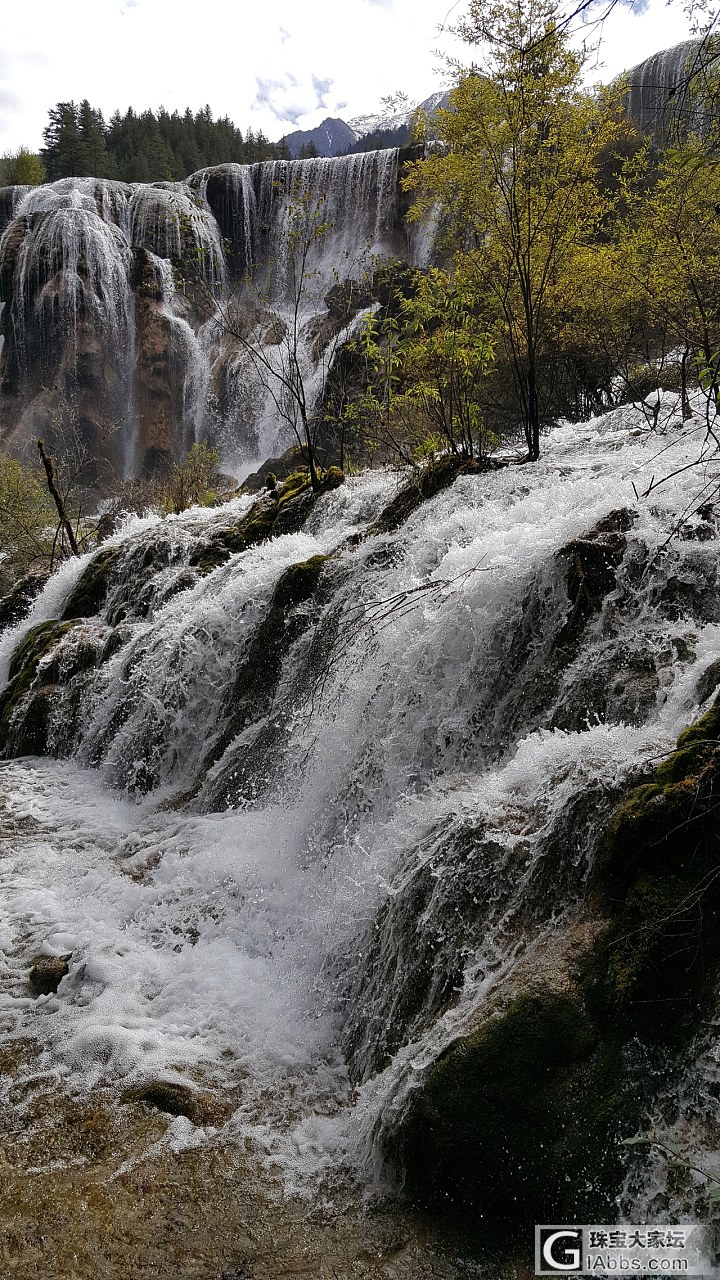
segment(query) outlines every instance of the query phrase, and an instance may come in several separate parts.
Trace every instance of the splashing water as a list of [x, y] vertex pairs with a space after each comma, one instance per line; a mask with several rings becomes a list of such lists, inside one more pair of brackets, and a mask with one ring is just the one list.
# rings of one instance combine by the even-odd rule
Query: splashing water
[[[396, 485], [389, 473], [369, 473], [320, 498], [303, 528], [231, 556], [209, 572], [197, 568], [213, 539], [248, 510], [250, 500], [165, 520], [132, 523], [113, 540], [114, 562], [101, 612], [66, 631], [44, 659], [56, 672], [45, 737], [53, 759], [7, 760], [0, 769], [5, 824], [2, 1024], [7, 1038], [36, 1038], [47, 1076], [81, 1090], [128, 1087], [158, 1075], [200, 1078], [233, 1103], [232, 1135], [262, 1135], [263, 1156], [293, 1185], [348, 1166], [371, 1183], [377, 1177], [376, 1144], [396, 1124], [423, 1067], [474, 1022], [497, 990], [514, 990], [528, 966], [539, 965], [582, 902], [604, 819], [636, 767], [670, 749], [678, 732], [699, 713], [698, 681], [716, 656], [720, 633], [715, 536], [668, 539], [698, 486], [697, 472], [684, 472], [659, 490], [654, 508], [634, 498], [657, 464], [640, 412], [625, 408], [586, 425], [555, 430], [539, 465], [462, 478], [415, 512], [397, 533], [366, 535]], [[613, 587], [573, 648], [561, 648], [569, 606], [564, 549], [620, 506], [633, 516]], [[1, 647], [7, 659], [31, 625], [59, 614], [86, 563], [65, 568]], [[318, 588], [277, 616], [272, 601], [287, 569], [323, 556]], [[72, 957], [57, 994], [30, 1000], [25, 985], [29, 961], [39, 952]], [[693, 442], [677, 430], [671, 454], [678, 464], [692, 456]]]

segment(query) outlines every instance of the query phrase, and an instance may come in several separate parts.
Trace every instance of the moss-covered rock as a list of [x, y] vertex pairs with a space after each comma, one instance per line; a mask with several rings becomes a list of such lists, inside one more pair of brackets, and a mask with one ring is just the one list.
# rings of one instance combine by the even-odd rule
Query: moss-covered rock
[[491, 1224], [571, 1220], [612, 1221], [625, 1172], [622, 1139], [636, 1132], [655, 1091], [668, 1085], [683, 1061], [684, 1048], [714, 996], [720, 962], [720, 838], [716, 799], [720, 782], [720, 696], [708, 712], [679, 736], [676, 748], [650, 776], [632, 788], [610, 818], [601, 839], [590, 899], [593, 918], [600, 923], [561, 987], [546, 977], [540, 987], [522, 988], [505, 1008], [448, 1047], [418, 1078], [388, 1149], [401, 1168], [414, 1199], [477, 1222], [479, 1214]]
[[0, 695], [0, 731], [7, 730], [9, 722], [24, 696], [30, 691], [36, 679], [41, 661], [49, 656], [63, 636], [75, 626], [76, 622], [60, 622], [52, 620], [39, 624], [28, 631], [14, 652], [10, 663], [7, 684]]
[[233, 525], [221, 526], [211, 531], [207, 538], [190, 557], [190, 564], [203, 575], [213, 571], [232, 556], [274, 536], [299, 531], [315, 501], [306, 472], [294, 472], [273, 494], [265, 493], [242, 518]]
[[345, 475], [341, 468], [337, 466], [330, 466], [320, 474], [319, 492], [320, 494], [336, 489], [345, 483]]
[[484, 1229], [527, 1220], [601, 1220], [611, 1209], [620, 1174], [620, 1138], [637, 1106], [619, 1048], [613, 1044], [599, 1045], [596, 1030], [578, 994], [539, 990], [519, 997], [472, 1033], [453, 1043], [424, 1074], [399, 1129], [397, 1148], [411, 1195], [420, 1202], [485, 1223]]
[[63, 621], [93, 616], [99, 613], [107, 597], [113, 571], [117, 566], [122, 554], [121, 547], [103, 548], [96, 553], [84, 570], [75, 586], [66, 600], [62, 615]]
[[709, 979], [720, 960], [720, 827], [717, 814], [717, 793], [720, 780], [720, 697], [703, 717], [679, 736], [676, 750], [661, 763], [651, 778], [633, 789], [611, 819], [602, 842], [596, 878], [600, 895], [613, 922], [588, 968], [586, 988], [600, 1020], [652, 1039], [672, 1042], [687, 1035], [709, 997]]
[[313, 491], [307, 468], [296, 469], [289, 474], [282, 484], [264, 493], [246, 514], [235, 525], [222, 527], [211, 532], [207, 540], [191, 555], [190, 562], [202, 575], [211, 572], [232, 556], [270, 538], [296, 532], [301, 528], [318, 498], [324, 493], [338, 487], [346, 480], [343, 473], [337, 466], [320, 473], [319, 489]]
[[0, 601], [0, 633], [9, 628], [18, 624], [28, 613], [34, 601], [43, 589], [49, 578], [49, 570], [45, 568], [39, 568], [31, 571], [18, 580], [9, 592]]
[[302, 465], [302, 452], [298, 446], [294, 445], [283, 454], [278, 457], [268, 459], [259, 467], [257, 471], [246, 477], [241, 486], [241, 493], [259, 493], [265, 488], [269, 488], [268, 479], [270, 475], [274, 476], [275, 484], [271, 487], [275, 488], [278, 482], [283, 482]]
[[[10, 663], [8, 681], [0, 696], [0, 752], [5, 758], [25, 754], [44, 754], [48, 749], [48, 725], [59, 695], [59, 685], [69, 683], [73, 677], [96, 665], [101, 649], [99, 638], [93, 634], [87, 634], [80, 620], [44, 622], [28, 631], [14, 653]], [[60, 648], [62, 639], [71, 632], [77, 632], [77, 642], [68, 650]], [[65, 707], [66, 728], [70, 728], [73, 715], [69, 702]]]
[[[307, 618], [301, 608], [317, 591], [328, 556], [316, 555], [308, 560], [290, 566], [281, 576], [275, 588], [266, 614], [256, 630], [237, 673], [225, 710], [226, 718], [223, 730], [213, 746], [205, 762], [207, 768], [220, 758], [230, 743], [247, 727], [261, 721], [271, 707], [282, 671], [283, 661], [289, 649], [307, 625]], [[241, 761], [233, 764], [233, 789], [241, 791], [245, 770]], [[230, 799], [221, 780], [217, 798]]]

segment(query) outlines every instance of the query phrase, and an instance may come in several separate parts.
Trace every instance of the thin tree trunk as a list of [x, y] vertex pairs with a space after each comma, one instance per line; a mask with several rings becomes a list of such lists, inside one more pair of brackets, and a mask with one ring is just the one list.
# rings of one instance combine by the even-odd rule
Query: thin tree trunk
[[60, 523], [67, 537], [73, 555], [79, 557], [80, 553], [72, 526], [67, 514], [62, 497], [57, 487], [55, 479], [52, 460], [45, 451], [43, 439], [38, 439], [37, 444], [41, 459], [46, 473], [48, 489], [55, 503]]
[[527, 393], [528, 407], [528, 444], [530, 461], [538, 461], [540, 454], [540, 417], [538, 393], [535, 374], [534, 359], [529, 360]]
[[682, 416], [684, 421], [693, 417], [693, 412], [689, 400], [687, 386], [687, 362], [689, 351], [687, 347], [684, 350], [681, 361], [681, 394]]

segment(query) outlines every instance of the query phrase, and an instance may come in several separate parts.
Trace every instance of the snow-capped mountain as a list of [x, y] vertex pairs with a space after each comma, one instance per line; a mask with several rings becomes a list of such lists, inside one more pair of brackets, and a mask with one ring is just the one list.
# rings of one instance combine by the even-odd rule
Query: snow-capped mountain
[[421, 109], [430, 114], [439, 107], [447, 104], [449, 89], [437, 91], [418, 104], [408, 104], [397, 110], [387, 110], [356, 117], [347, 123], [339, 118], [328, 117], [316, 128], [309, 130], [298, 130], [284, 137], [293, 159], [297, 157], [304, 146], [313, 144], [317, 150], [318, 155], [329, 157], [344, 154], [355, 147], [357, 143], [370, 134], [392, 132], [409, 127], [416, 112]]
[[444, 89], [435, 92], [418, 104], [410, 104], [396, 112], [388, 111], [356, 117], [349, 121], [349, 125], [356, 133], [359, 138], [373, 132], [398, 129], [404, 125], [409, 126], [416, 111], [423, 110], [429, 115], [439, 107], [446, 105], [450, 89]]

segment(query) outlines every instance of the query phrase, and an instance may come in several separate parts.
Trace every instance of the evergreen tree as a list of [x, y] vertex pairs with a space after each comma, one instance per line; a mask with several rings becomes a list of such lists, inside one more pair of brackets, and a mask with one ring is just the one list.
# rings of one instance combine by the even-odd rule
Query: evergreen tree
[[51, 181], [68, 176], [84, 176], [85, 160], [80, 132], [77, 105], [73, 102], [59, 103], [49, 111], [49, 122], [43, 133], [45, 148], [40, 154]]
[[74, 103], [60, 103], [51, 111], [48, 125], [44, 133], [45, 147], [43, 154], [51, 181], [66, 176], [114, 177], [129, 182], [180, 180], [202, 168], [225, 163], [251, 163], [276, 157], [277, 149], [263, 134], [248, 132], [247, 137], [226, 117], [216, 121], [208, 105], [195, 114], [188, 108], [181, 116], [178, 112], [168, 113], [162, 106], [157, 113], [146, 111], [139, 115], [130, 107], [124, 115], [116, 110], [107, 126], [100, 111], [95, 109], [85, 100], [78, 106]]
[[115, 177], [116, 171], [115, 163], [107, 148], [107, 129], [101, 112], [92, 108], [88, 100], [83, 100], [77, 112], [77, 119], [81, 145], [81, 162], [85, 176], [104, 178]]

